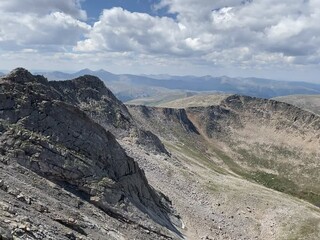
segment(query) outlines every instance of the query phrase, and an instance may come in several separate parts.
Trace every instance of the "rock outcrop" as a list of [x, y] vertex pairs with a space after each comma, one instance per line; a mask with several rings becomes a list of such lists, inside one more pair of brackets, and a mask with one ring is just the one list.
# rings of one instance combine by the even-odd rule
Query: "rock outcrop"
[[111, 132], [119, 139], [123, 139], [124, 137], [131, 138], [133, 142], [139, 144], [146, 149], [153, 152], [168, 154], [168, 153], [164, 146], [155, 134], [149, 131], [145, 131], [138, 126], [128, 111], [127, 107], [120, 101], [113, 94], [104, 84], [99, 78], [90, 75], [86, 75], [75, 79], [66, 81], [52, 81], [48, 84], [60, 93], [64, 101], [73, 105], [85, 112], [88, 116], [107, 130]]
[[[101, 219], [90, 219], [97, 224], [96, 230], [91, 229], [86, 225], [81, 225], [79, 219], [65, 217], [51, 215], [42, 213], [58, 211], [62, 209], [61, 205], [68, 205], [68, 201], [78, 201], [78, 205], [86, 205], [86, 211], [102, 211], [108, 218], [129, 225], [115, 229], [119, 236], [129, 234], [125, 229], [135, 225], [135, 233], [140, 236], [147, 232], [143, 239], [170, 238], [177, 236], [171, 232], [178, 232], [170, 222], [171, 208], [167, 198], [150, 187], [144, 174], [135, 161], [128, 156], [116, 140], [112, 133], [106, 130], [108, 124], [123, 129], [129, 128], [131, 123], [130, 116], [123, 104], [116, 100], [111, 92], [96, 78], [87, 76], [67, 82], [57, 83], [52, 83], [40, 76], [34, 76], [24, 69], [16, 69], [0, 80], [0, 170], [1, 192], [0, 205], [7, 210], [5, 214], [0, 213], [0, 219], [8, 221], [6, 225], [0, 224], [0, 238], [9, 239], [11, 235], [22, 239], [42, 239], [41, 234], [55, 235], [54, 229], [60, 229], [61, 225], [71, 230], [63, 236], [59, 233], [54, 239], [76, 239], [75, 233], [91, 239], [90, 234], [103, 235]], [[20, 228], [16, 226], [23, 223], [15, 218], [15, 214], [10, 213], [10, 208], [17, 208], [10, 199], [10, 195], [24, 204], [18, 211], [29, 211], [28, 221], [30, 224]], [[30, 225], [41, 224], [40, 218], [50, 219], [51, 223], [43, 224], [41, 229]], [[55, 190], [41, 187], [49, 184], [43, 179], [48, 180], [57, 186]], [[96, 218], [83, 213], [82, 218]], [[64, 192], [68, 192], [68, 197], [60, 199]], [[96, 107], [104, 108], [101, 112], [97, 112]], [[109, 228], [115, 227], [115, 223], [111, 222]], [[66, 211], [72, 212], [72, 204]], [[23, 186], [19, 187], [19, 182], [24, 182]], [[43, 199], [39, 199], [40, 195], [46, 195]], [[104, 127], [97, 123], [105, 122]], [[100, 113], [105, 113], [106, 120]], [[32, 191], [25, 185], [32, 186]], [[46, 182], [43, 186], [39, 182]]]

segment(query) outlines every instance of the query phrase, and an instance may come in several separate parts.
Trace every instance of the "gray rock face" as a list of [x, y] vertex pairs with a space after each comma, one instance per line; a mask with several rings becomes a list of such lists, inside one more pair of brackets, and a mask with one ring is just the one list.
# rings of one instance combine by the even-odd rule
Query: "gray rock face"
[[147, 132], [138, 127], [124, 104], [118, 100], [99, 78], [90, 75], [86, 75], [69, 81], [55, 81], [49, 82], [49, 85], [56, 89], [61, 95], [64, 101], [76, 106], [82, 110], [95, 121], [105, 128], [106, 130], [110, 131], [118, 138], [129, 137], [133, 138], [136, 143], [151, 151], [168, 154], [166, 149], [157, 136], [150, 132]]
[[[176, 231], [170, 220], [170, 206], [166, 199], [149, 186], [144, 173], [133, 159], [127, 156], [112, 134], [89, 117], [88, 113], [94, 114], [94, 106], [85, 112], [79, 109], [77, 105], [89, 104], [93, 101], [99, 102], [110, 103], [103, 110], [117, 112], [112, 108], [111, 101], [119, 108], [119, 115], [112, 113], [106, 121], [114, 123], [117, 119], [122, 123], [121, 128], [126, 129], [131, 123], [125, 108], [119, 101], [115, 101], [114, 96], [98, 79], [86, 76], [69, 82], [57, 83], [48, 83], [44, 78], [32, 75], [24, 69], [16, 69], [6, 77], [1, 79], [0, 90], [0, 171], [9, 171], [18, 176], [18, 169], [25, 168], [25, 173], [33, 172], [38, 175], [33, 179], [47, 179], [58, 185], [61, 189], [65, 189], [79, 197], [84, 201], [100, 209], [110, 217], [123, 221], [128, 224], [136, 224], [138, 228], [150, 231], [156, 235], [168, 238], [166, 234], [170, 235], [167, 229]], [[13, 226], [8, 230], [0, 225], [0, 237], [10, 239], [8, 232], [14, 232]], [[78, 229], [68, 220], [60, 220], [60, 224]], [[1, 186], [1, 190], [9, 194], [8, 190]], [[45, 227], [48, 231], [54, 226], [49, 225]], [[25, 202], [32, 205], [32, 201], [26, 200]], [[38, 186], [28, 178], [32, 185]], [[122, 121], [122, 118], [128, 118], [128, 121]], [[4, 178], [0, 180], [10, 181]], [[14, 195], [17, 199], [19, 194]]]

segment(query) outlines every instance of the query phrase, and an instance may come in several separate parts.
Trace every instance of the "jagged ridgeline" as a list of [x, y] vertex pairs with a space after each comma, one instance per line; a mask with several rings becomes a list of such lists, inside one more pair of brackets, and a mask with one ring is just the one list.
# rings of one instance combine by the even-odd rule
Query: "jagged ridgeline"
[[0, 239], [79, 239], [155, 239], [170, 239], [179, 237], [179, 232], [171, 221], [178, 218], [174, 216], [168, 199], [149, 185], [144, 173], [133, 159], [128, 156], [115, 138], [130, 138], [133, 144], [139, 144], [142, 148], [162, 154], [168, 154], [160, 140], [150, 132], [142, 130], [137, 126], [127, 109], [105, 86], [101, 80], [92, 76], [84, 76], [70, 81], [50, 82], [42, 76], [36, 76], [19, 67], [0, 80], [0, 221]]

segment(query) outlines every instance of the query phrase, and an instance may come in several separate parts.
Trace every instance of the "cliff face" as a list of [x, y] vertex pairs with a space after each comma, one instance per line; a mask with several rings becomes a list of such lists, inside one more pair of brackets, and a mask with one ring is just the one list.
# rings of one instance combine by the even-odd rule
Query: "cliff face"
[[[12, 191], [9, 183], [16, 185], [20, 181], [18, 172], [22, 169], [28, 175], [36, 173], [35, 177], [26, 179], [27, 184], [40, 188], [36, 182], [46, 179], [56, 184], [61, 190], [65, 189], [87, 203], [100, 209], [110, 217], [123, 221], [128, 224], [137, 224], [141, 230], [146, 229], [159, 236], [169, 234], [167, 229], [175, 230], [169, 219], [170, 209], [168, 202], [163, 196], [150, 187], [143, 172], [132, 158], [128, 157], [113, 135], [105, 129], [107, 125], [122, 122], [118, 127], [125, 130], [131, 126], [130, 116], [126, 109], [98, 79], [91, 77], [80, 78], [70, 82], [56, 83], [50, 83], [44, 78], [40, 76], [34, 76], [24, 69], [16, 69], [7, 76], [0, 80], [0, 163], [2, 190], [8, 194]], [[103, 112], [113, 112], [104, 120], [100, 112], [96, 113], [95, 104], [102, 101], [105, 105]], [[30, 200], [27, 205], [31, 212], [39, 205], [47, 206], [45, 201], [34, 206]], [[85, 227], [77, 227], [80, 235], [90, 235], [91, 230], [84, 230]], [[55, 198], [59, 198], [48, 189], [41, 192]], [[27, 239], [28, 231], [20, 231], [21, 239]], [[15, 231], [14, 224], [5, 227], [10, 233]], [[47, 231], [51, 232], [52, 224], [43, 226]], [[105, 127], [100, 126], [97, 122], [105, 121]], [[17, 181], [8, 177], [16, 174]], [[53, 204], [51, 212], [59, 207]], [[66, 225], [74, 226], [59, 219]], [[67, 235], [56, 238], [62, 240]], [[94, 103], [89, 109], [90, 101]], [[18, 198], [19, 194], [11, 194]], [[96, 120], [97, 115], [102, 118]], [[31, 219], [37, 215], [30, 215]]]
[[63, 96], [64, 101], [76, 106], [81, 109], [98, 122], [103, 124], [104, 127], [108, 130], [112, 130], [115, 134], [120, 136], [126, 134], [128, 130], [134, 126], [134, 124], [126, 108], [113, 94], [104, 84], [101, 80], [93, 76], [86, 75], [75, 79], [66, 81], [53, 81], [48, 84], [53, 87]]

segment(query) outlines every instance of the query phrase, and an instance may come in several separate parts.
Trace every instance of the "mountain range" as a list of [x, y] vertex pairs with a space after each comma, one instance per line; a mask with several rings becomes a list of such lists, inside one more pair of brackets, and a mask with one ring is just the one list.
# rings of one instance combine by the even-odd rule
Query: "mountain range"
[[93, 75], [98, 77], [106, 83], [119, 99], [125, 102], [132, 100], [151, 98], [160, 101], [164, 88], [174, 95], [178, 92], [218, 92], [247, 95], [255, 97], [268, 98], [296, 94], [320, 94], [320, 84], [309, 83], [305, 82], [297, 82], [281, 81], [258, 78], [232, 78], [224, 76], [220, 77], [206, 76], [199, 77], [195, 76], [181, 76], [159, 75], [143, 75], [121, 74], [113, 74], [104, 70], [93, 71], [89, 69], [84, 69], [78, 72], [70, 74], [61, 72], [44, 72], [36, 73], [42, 75], [51, 80], [59, 80], [72, 79], [84, 75]]

